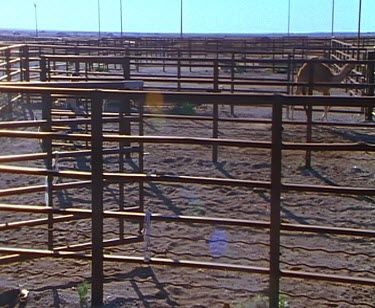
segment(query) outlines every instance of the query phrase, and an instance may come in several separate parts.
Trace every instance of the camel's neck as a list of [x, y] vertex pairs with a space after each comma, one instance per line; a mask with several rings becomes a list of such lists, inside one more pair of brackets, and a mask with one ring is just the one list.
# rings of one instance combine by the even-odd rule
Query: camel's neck
[[349, 64], [348, 64], [343, 67], [343, 68], [339, 73], [334, 75], [332, 81], [335, 83], [339, 83], [343, 81], [349, 74], [352, 69], [354, 68], [353, 65]]

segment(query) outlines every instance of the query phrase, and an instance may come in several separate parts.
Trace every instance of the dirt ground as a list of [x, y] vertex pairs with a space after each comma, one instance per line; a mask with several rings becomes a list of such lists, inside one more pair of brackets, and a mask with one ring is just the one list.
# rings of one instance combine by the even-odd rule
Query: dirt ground
[[[130, 264], [124, 263], [105, 263], [105, 307], [222, 307], [226, 304], [236, 307], [262, 307], [268, 287], [268, 276], [255, 273], [158, 266], [147, 264]], [[140, 243], [107, 248], [104, 253], [126, 256], [147, 256], [180, 260], [202, 261], [260, 267], [268, 267], [269, 251], [269, 234], [267, 230], [215, 225], [163, 223], [151, 221], [151, 238], [148, 250]], [[91, 273], [90, 261], [42, 258], [0, 265], [0, 307], [84, 307], [79, 295], [86, 297], [89, 306], [90, 292], [84, 292], [85, 281], [89, 284]], [[170, 184], [153, 182], [145, 185], [145, 207], [153, 213], [269, 221], [270, 212], [270, 195], [267, 189], [174, 183]], [[218, 163], [212, 163], [212, 150], [208, 146], [145, 144], [144, 173], [156, 174], [202, 176], [235, 179], [270, 181], [271, 163], [269, 150], [220, 147]], [[375, 279], [375, 238], [365, 238], [320, 234], [283, 232], [281, 239], [281, 269], [354, 277], [364, 277]], [[284, 183], [312, 184], [363, 187], [375, 187], [375, 152], [313, 152], [311, 169], [305, 168], [305, 153], [301, 151], [283, 151], [282, 172]], [[282, 221], [288, 223], [375, 230], [375, 198], [325, 194], [288, 192], [282, 194]], [[290, 307], [375, 307], [375, 286], [350, 285], [320, 281], [281, 278], [281, 290]], [[212, 137], [212, 123], [203, 121], [174, 120], [161, 117], [145, 119], [145, 135]], [[0, 246], [47, 249], [47, 225], [1, 230]], [[334, 126], [315, 126], [313, 132], [313, 140], [319, 142], [343, 142], [362, 141], [375, 144], [374, 128], [354, 128]], [[87, 242], [91, 239], [91, 221], [81, 219], [54, 224], [54, 245], [61, 246]], [[271, 139], [270, 125], [226, 122], [220, 122], [219, 127], [219, 138], [266, 141]], [[91, 208], [91, 190], [89, 186], [57, 192], [54, 196], [54, 205], [61, 208]], [[19, 139], [1, 138], [0, 155], [41, 152], [38, 141], [31, 139]], [[45, 184], [44, 177], [2, 173], [0, 179], [0, 189]], [[44, 205], [45, 195], [41, 192], [1, 197], [0, 202], [7, 204]], [[271, 118], [271, 109], [257, 107], [235, 108], [235, 116], [239, 118]], [[87, 156], [81, 159], [66, 158], [59, 161], [60, 170], [89, 170], [92, 164]], [[284, 125], [283, 141], [305, 141], [305, 125]], [[0, 211], [1, 224], [46, 217], [46, 215]], [[104, 188], [105, 209], [117, 209], [119, 202], [119, 185], [111, 184]], [[124, 208], [139, 205], [139, 184], [130, 183], [125, 186]], [[104, 239], [116, 238], [119, 234], [119, 220], [105, 219]], [[333, 113], [328, 114], [331, 121], [364, 122], [364, 116]], [[105, 159], [105, 171], [119, 171], [118, 155], [107, 155]], [[133, 222], [124, 222], [125, 236], [136, 236], [139, 225]], [[134, 172], [139, 164], [136, 154], [125, 161], [125, 171]], [[21, 304], [17, 299], [17, 288], [30, 290], [27, 301]], [[44, 167], [43, 160], [13, 163], [19, 166]], [[228, 106], [220, 108], [220, 117], [230, 116]], [[29, 115], [18, 110], [17, 119], [28, 119]], [[211, 113], [209, 109], [198, 108], [195, 112], [201, 114]], [[295, 119], [304, 119], [303, 111], [296, 111]], [[320, 111], [313, 115], [319, 121]], [[118, 146], [114, 144], [105, 144], [109, 148]], [[133, 134], [139, 133], [134, 125]], [[117, 129], [108, 125], [107, 130]]]

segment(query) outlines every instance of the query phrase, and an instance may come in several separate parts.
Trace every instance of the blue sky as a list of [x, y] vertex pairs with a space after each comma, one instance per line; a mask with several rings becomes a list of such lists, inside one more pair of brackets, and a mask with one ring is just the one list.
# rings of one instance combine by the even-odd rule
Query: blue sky
[[[286, 33], [288, 29], [288, 0], [183, 0], [183, 33]], [[35, 19], [34, 2], [37, 8], [38, 30], [80, 31], [98, 31], [98, 0], [0, 0], [0, 28], [23, 29], [35, 29]], [[181, 0], [122, 0], [123, 12], [123, 26], [124, 32], [157, 32], [180, 33], [180, 6]], [[331, 32], [332, 0], [290, 0], [291, 6], [290, 33]], [[342, 32], [356, 32], [358, 28], [358, 16], [359, 0], [335, 0], [335, 17], [334, 30]], [[120, 32], [120, 0], [100, 0], [101, 32]], [[375, 32], [375, 19], [371, 16], [375, 9], [375, 0], [362, 0], [362, 17], [361, 28], [362, 32]]]

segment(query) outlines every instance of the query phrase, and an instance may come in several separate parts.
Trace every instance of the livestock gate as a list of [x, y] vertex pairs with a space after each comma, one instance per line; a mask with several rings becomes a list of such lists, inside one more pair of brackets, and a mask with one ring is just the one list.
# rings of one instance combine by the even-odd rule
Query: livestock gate
[[[305, 46], [297, 45], [292, 39], [211, 41], [201, 39], [139, 40], [128, 39], [124, 42], [102, 40], [103, 46], [90, 46], [90, 42], [70, 45], [36, 43], [7, 46], [1, 49], [3, 120], [0, 124], [3, 149], [0, 158], [1, 233], [0, 266], [12, 265], [12, 271], [4, 270], [4, 277], [20, 277], [25, 264], [41, 268], [44, 260], [61, 259], [60, 268], [71, 259], [91, 264], [91, 270], [83, 269], [91, 284], [91, 302], [94, 307], [103, 305], [104, 297], [113, 292], [113, 267], [118, 265], [120, 274], [145, 269], [158, 291], [152, 298], [142, 294], [140, 284], [133, 279], [131, 285], [145, 305], [188, 305], [185, 293], [189, 296], [202, 288], [206, 296], [196, 301], [204, 306], [231, 304], [235, 308], [261, 293], [268, 297], [269, 307], [277, 307], [280, 299], [284, 297], [291, 307], [318, 305], [322, 307], [372, 307], [375, 300], [375, 270], [371, 261], [375, 255], [373, 221], [375, 159], [372, 111], [374, 104], [374, 62], [366, 46], [335, 46], [339, 41], [306, 39]], [[293, 95], [295, 70], [310, 56], [322, 56], [328, 53], [331, 58], [319, 61], [335, 65], [350, 61], [356, 63], [355, 73], [347, 83], [334, 86], [354, 95], [304, 96]], [[320, 121], [319, 116], [323, 106], [331, 106], [330, 121]], [[285, 116], [290, 107], [295, 107], [296, 119], [289, 119]], [[43, 268], [52, 276], [59, 268]], [[123, 275], [124, 282], [132, 276]], [[359, 114], [363, 107], [366, 115]]]

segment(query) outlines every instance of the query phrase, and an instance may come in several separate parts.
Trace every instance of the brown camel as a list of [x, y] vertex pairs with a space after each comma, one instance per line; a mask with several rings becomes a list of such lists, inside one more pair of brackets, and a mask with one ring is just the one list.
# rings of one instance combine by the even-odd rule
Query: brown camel
[[[302, 65], [297, 75], [296, 81], [302, 83], [302, 82], [307, 83], [309, 82], [311, 69], [313, 69], [313, 83], [328, 83], [337, 84], [342, 82], [349, 74], [354, 68], [355, 64], [351, 63], [347, 64], [343, 67], [339, 73], [333, 73], [329, 67], [325, 64], [317, 62], [310, 61]], [[335, 86], [325, 85], [323, 86], [313, 86], [313, 91], [317, 91], [323, 93], [323, 95], [330, 95], [330, 89]], [[304, 86], [298, 86], [296, 92], [297, 95], [306, 95], [307, 93], [308, 85]], [[328, 106], [324, 106], [324, 112], [321, 118], [325, 118], [327, 120], [329, 108]], [[292, 106], [292, 119], [293, 117], [293, 111], [294, 111]]]

